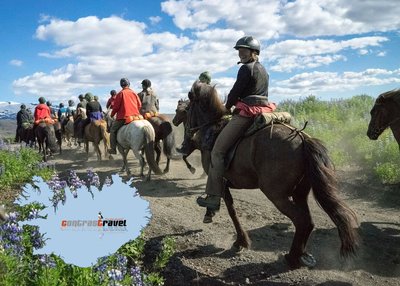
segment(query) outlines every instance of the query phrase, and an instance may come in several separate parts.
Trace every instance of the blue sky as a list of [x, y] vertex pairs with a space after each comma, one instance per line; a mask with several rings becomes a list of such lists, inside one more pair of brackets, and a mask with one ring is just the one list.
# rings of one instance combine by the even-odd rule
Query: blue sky
[[359, 0], [302, 0], [290, 1], [268, 0], [250, 0], [246, 1], [226, 0], [143, 1], [113, 0], [79, 1], [73, 0], [2, 0], [0, 6], [0, 40], [1, 46], [0, 101], [35, 103], [40, 95], [56, 104], [77, 98], [80, 93], [92, 92], [105, 102], [111, 89], [119, 89], [119, 78], [128, 77], [133, 89], [139, 93], [141, 87], [140, 82], [146, 78], [150, 79], [160, 99], [161, 112], [168, 113], [174, 112], [178, 99], [185, 97], [191, 85], [201, 72], [207, 70], [212, 74], [212, 80], [222, 97], [228, 94], [234, 82], [239, 66], [237, 52], [233, 48], [236, 40], [245, 35], [252, 35], [259, 39], [262, 45], [260, 59], [270, 74], [269, 100], [278, 103], [286, 99], [300, 99], [312, 94], [321, 99], [344, 98], [359, 94], [367, 94], [375, 97], [385, 91], [400, 87], [400, 16], [400, 5], [394, 0], [369, 1]]

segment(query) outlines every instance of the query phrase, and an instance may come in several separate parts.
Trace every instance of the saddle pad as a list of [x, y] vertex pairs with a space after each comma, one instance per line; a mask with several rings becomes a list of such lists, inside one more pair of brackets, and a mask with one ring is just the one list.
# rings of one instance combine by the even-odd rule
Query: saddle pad
[[244, 135], [244, 137], [249, 136], [253, 134], [257, 131], [271, 124], [272, 123], [283, 123], [290, 124], [291, 119], [291, 115], [287, 112], [273, 112], [271, 113], [263, 113], [255, 117], [253, 124], [251, 125]]

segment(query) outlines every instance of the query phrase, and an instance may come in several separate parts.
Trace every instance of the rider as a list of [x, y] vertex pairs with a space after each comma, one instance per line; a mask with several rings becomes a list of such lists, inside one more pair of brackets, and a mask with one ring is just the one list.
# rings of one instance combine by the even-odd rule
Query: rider
[[110, 97], [107, 102], [106, 104], [106, 108], [108, 109], [112, 109], [113, 108], [113, 104], [117, 93], [116, 90], [111, 90], [110, 93]]
[[89, 92], [85, 94], [85, 99], [87, 100], [86, 111], [86, 119], [81, 121], [82, 122], [79, 128], [80, 133], [79, 134], [78, 138], [83, 139], [85, 127], [91, 122], [102, 119], [103, 118], [102, 113], [102, 108], [99, 102], [95, 100], [94, 99], [94, 95], [93, 97], [92, 93]]
[[31, 113], [29, 113], [27, 109], [25, 104], [22, 104], [20, 107], [20, 111], [18, 111], [16, 119], [17, 119], [17, 126], [16, 133], [15, 142], [19, 142], [21, 138], [19, 137], [20, 132], [19, 132], [21, 128], [23, 128], [24, 123], [28, 123], [29, 124], [33, 121]]
[[230, 148], [246, 131], [253, 121], [254, 116], [262, 112], [271, 111], [271, 108], [268, 102], [268, 88], [269, 76], [264, 67], [258, 60], [258, 56], [260, 52], [260, 42], [252, 36], [246, 36], [239, 39], [234, 47], [238, 51], [238, 55], [242, 64], [238, 72], [236, 81], [228, 95], [225, 107], [229, 112], [232, 106], [236, 106], [232, 118], [218, 136], [211, 153], [211, 160], [205, 192], [206, 196], [197, 197], [198, 206], [206, 207], [211, 210], [219, 210], [220, 206], [220, 200], [223, 195], [225, 185], [223, 174], [225, 169], [224, 160], [226, 154]]
[[120, 81], [120, 85], [122, 89], [116, 96], [114, 101], [114, 105], [111, 114], [111, 118], [117, 113], [116, 120], [112, 124], [110, 131], [110, 148], [112, 148], [107, 151], [111, 154], [116, 154], [117, 138], [117, 132], [123, 125], [135, 120], [143, 119], [143, 116], [141, 116], [139, 111], [141, 107], [141, 103], [140, 99], [136, 93], [129, 87], [131, 82], [126, 78], [122, 78]]
[[43, 120], [51, 120], [52, 118], [50, 109], [46, 103], [46, 101], [44, 97], [40, 97], [39, 100], [38, 98], [39, 104], [35, 107], [34, 114], [35, 125], [37, 125]]
[[159, 111], [159, 100], [156, 94], [152, 88], [151, 86], [151, 82], [149, 79], [145, 79], [141, 82], [142, 86], [142, 90], [138, 95], [141, 101], [142, 105], [140, 112], [146, 119], [148, 119], [154, 116], [157, 116]]
[[64, 103], [60, 103], [59, 106], [59, 108], [57, 114], [60, 121], [61, 121], [65, 118], [67, 117], [67, 109], [64, 105]]
[[49, 108], [50, 109], [51, 117], [52, 119], [56, 119], [58, 118], [57, 115], [56, 109], [53, 107], [51, 101], [47, 101], [46, 104]]
[[[184, 136], [184, 140], [182, 143], [180, 148], [176, 148], [176, 151], [182, 154], [182, 155], [186, 155], [190, 152], [191, 146], [193, 142], [192, 141], [193, 134], [191, 134], [190, 129], [190, 120], [187, 120], [184, 129], [185, 131]], [[199, 81], [203, 83], [210, 84], [211, 82], [211, 76], [209, 72], [207, 71], [203, 71], [199, 76]], [[188, 95], [190, 102], [186, 109], [187, 109], [187, 118], [190, 118], [190, 108], [192, 100], [192, 93], [190, 92], [189, 91]]]
[[69, 100], [68, 101], [68, 105], [66, 113], [67, 111], [67, 117], [74, 116], [74, 115], [76, 111], [76, 109], [74, 101], [71, 99]]
[[86, 109], [87, 100], [86, 100], [84, 95], [82, 94], [81, 93], [78, 97], [79, 101], [80, 101], [81, 105], [82, 108]]

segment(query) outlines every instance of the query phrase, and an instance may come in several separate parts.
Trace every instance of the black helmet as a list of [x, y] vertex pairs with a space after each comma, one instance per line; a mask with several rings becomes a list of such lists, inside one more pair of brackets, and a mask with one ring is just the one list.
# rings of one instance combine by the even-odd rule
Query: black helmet
[[39, 97], [38, 101], [39, 101], [40, 104], [42, 104], [46, 103], [46, 99], [43, 97]]
[[124, 87], [128, 87], [130, 86], [130, 82], [129, 81], [127, 78], [122, 78], [120, 81], [120, 85], [123, 89]]
[[84, 95], [82, 94], [81, 94], [77, 97], [81, 100], [84, 99]]
[[23, 104], [19, 107], [22, 109], [26, 109], [26, 105], [24, 104]]
[[239, 39], [234, 47], [236, 49], [243, 48], [247, 48], [256, 51], [258, 56], [260, 53], [260, 42], [256, 39], [251, 36], [246, 36]]
[[111, 96], [117, 95], [115, 94], [117, 93], [116, 90], [111, 90], [110, 93]]
[[74, 102], [71, 98], [69, 101], [68, 99], [68, 105], [70, 106], [74, 106]]
[[149, 79], [145, 79], [140, 83], [146, 87], [146, 88], [151, 87], [151, 81]]
[[64, 103], [60, 103], [59, 106], [61, 108], [65, 107], [64, 106]]
[[48, 107], [49, 105], [49, 107], [53, 105], [52, 104], [51, 101], [47, 101], [46, 103]]

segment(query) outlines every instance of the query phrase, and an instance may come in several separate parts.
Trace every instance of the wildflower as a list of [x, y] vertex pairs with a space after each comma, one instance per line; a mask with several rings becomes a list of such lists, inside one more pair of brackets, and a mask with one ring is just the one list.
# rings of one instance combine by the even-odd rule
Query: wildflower
[[88, 169], [87, 172], [87, 177], [88, 177], [87, 181], [90, 187], [92, 185], [98, 188], [100, 187], [100, 182], [98, 174], [95, 172], [93, 172], [93, 169]]
[[134, 266], [130, 268], [130, 274], [132, 278], [133, 285], [139, 286], [143, 286], [144, 284], [142, 278], [141, 272], [139, 267], [135, 266]]

